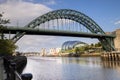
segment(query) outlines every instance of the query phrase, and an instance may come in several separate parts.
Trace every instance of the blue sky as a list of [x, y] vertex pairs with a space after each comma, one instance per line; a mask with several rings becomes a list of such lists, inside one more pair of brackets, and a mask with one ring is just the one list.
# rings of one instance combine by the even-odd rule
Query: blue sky
[[120, 6], [120, 0], [75, 0], [77, 1], [69, 0], [51, 0], [55, 2], [53, 3], [55, 4], [45, 4], [44, 1], [50, 1], [50, 0], [37, 0], [32, 2], [38, 3], [42, 3], [42, 1], [43, 1], [43, 5], [44, 4], [51, 8], [57, 10], [55, 9], [60, 9], [64, 8], [76, 10], [84, 13], [90, 17], [94, 20], [100, 25], [104, 28], [105, 26], [108, 27], [104, 29], [107, 31], [112, 31], [108, 26], [113, 27], [113, 31], [114, 30], [114, 27], [112, 26], [115, 26], [114, 23], [115, 22], [118, 20], [120, 20], [120, 14], [119, 16], [120, 12], [119, 10]]
[[[16, 25], [17, 22], [19, 22], [19, 26], [23, 26], [25, 25], [35, 18], [45, 13], [53, 10], [62, 9], [71, 9], [79, 11], [85, 14], [91, 18], [106, 32], [110, 32], [115, 30], [119, 28], [120, 28], [120, 9], [119, 11], [120, 5], [120, 0], [0, 0], [0, 11], [5, 12], [4, 16], [5, 18], [9, 18], [11, 20], [11, 24], [9, 25]], [[25, 36], [17, 42], [17, 44], [19, 47], [18, 51], [40, 51], [40, 49], [44, 47], [44, 48], [48, 48], [61, 47], [62, 43], [68, 40], [77, 40], [84, 41], [87, 43], [91, 43], [99, 41], [95, 39], [86, 39], [80, 38], [66, 37], [42, 36]]]
[[69, 8], [72, 9], [82, 12], [90, 17], [100, 25], [104, 31], [112, 31], [119, 27], [119, 25], [115, 25], [115, 22], [120, 20], [120, 9], [119, 11], [120, 5], [120, 0], [73, 0], [75, 1], [71, 0], [56, 0], [56, 4], [54, 5], [47, 5], [53, 9]]

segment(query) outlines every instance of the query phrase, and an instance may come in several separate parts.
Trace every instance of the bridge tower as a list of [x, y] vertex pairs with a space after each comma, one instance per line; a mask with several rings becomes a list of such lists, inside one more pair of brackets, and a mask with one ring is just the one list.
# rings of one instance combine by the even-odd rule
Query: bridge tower
[[120, 29], [117, 29], [117, 30], [113, 32], [116, 36], [116, 39], [115, 37], [114, 42], [116, 50], [120, 51]]

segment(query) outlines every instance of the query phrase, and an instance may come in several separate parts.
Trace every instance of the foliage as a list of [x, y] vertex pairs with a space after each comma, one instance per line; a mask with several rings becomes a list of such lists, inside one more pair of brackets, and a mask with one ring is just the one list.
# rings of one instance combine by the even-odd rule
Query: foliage
[[90, 49], [91, 48], [101, 47], [102, 46], [100, 42], [93, 44], [90, 45]]
[[69, 50], [61, 51], [64, 53], [74, 53], [74, 49], [67, 49]]
[[95, 44], [95, 47], [101, 47], [101, 43], [99, 42]]
[[3, 55], [12, 55], [15, 50], [17, 47], [17, 45], [16, 47], [12, 40], [7, 40], [9, 39], [4, 40], [0, 39], [0, 54]]
[[6, 29], [5, 24], [9, 23], [9, 20], [3, 19], [2, 16], [3, 18], [3, 13], [0, 13], [0, 38], [1, 36], [0, 43], [0, 55], [12, 55], [15, 50], [17, 47], [12, 40], [4, 39], [4, 35], [3, 31]]
[[77, 47], [75, 49], [75, 53], [78, 54], [82, 51], [82, 47], [81, 49]]
[[76, 47], [75, 50], [76, 53], [84, 53], [84, 52], [89, 50], [89, 46], [84, 46], [80, 47]]
[[9, 23], [9, 19], [6, 19], [8, 20], [1, 18], [3, 17], [3, 13], [0, 13], [0, 35], [1, 39], [4, 39], [4, 36], [3, 31], [4, 31], [6, 27], [4, 25], [8, 23]]
[[89, 45], [92, 47], [94, 47], [94, 44]]
[[3, 19], [2, 16], [3, 18], [3, 13], [0, 13], [0, 25], [3, 25], [9, 23], [10, 20], [8, 19]]

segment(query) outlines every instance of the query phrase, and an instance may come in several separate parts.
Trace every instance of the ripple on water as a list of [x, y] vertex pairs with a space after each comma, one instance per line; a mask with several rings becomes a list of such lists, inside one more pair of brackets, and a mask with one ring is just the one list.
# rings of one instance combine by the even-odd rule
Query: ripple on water
[[24, 71], [23, 72], [23, 73], [27, 73], [28, 72], [33, 74], [33, 80], [120, 80], [120, 75], [119, 77], [120, 71], [120, 63], [118, 62], [102, 62], [100, 58], [99, 57], [91, 58], [93, 57], [85, 58], [79, 58], [69, 57], [71, 58], [65, 57], [30, 57], [29, 56], [27, 65]]

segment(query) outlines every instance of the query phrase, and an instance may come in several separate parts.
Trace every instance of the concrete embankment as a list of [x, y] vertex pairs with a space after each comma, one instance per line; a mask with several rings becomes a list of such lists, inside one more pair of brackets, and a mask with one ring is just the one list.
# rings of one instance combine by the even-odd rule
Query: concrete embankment
[[[11, 65], [13, 63], [17, 64], [15, 66], [18, 73], [21, 74], [23, 70], [27, 63], [27, 58], [24, 56], [6, 56], [5, 58], [4, 56], [5, 66], [6, 71], [8, 69], [8, 65]], [[8, 61], [9, 61], [9, 62], [8, 63]]]
[[19, 79], [20, 75], [18, 74], [21, 74], [23, 70], [27, 63], [27, 58], [24, 56], [4, 56], [0, 61], [0, 65], [1, 63], [0, 67], [1, 69], [0, 80], [19, 80], [20, 78]]
[[0, 80], [3, 80], [8, 79], [7, 76], [7, 74], [13, 74], [9, 71], [12, 69], [9, 67], [11, 64], [11, 63], [15, 63], [16, 65], [16, 71], [20, 74], [21, 74], [23, 70], [27, 63], [27, 58], [24, 56], [4, 56], [4, 58], [2, 57], [0, 57]]

